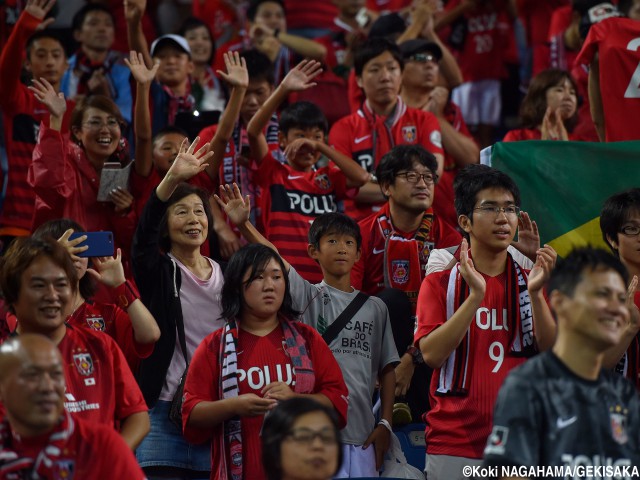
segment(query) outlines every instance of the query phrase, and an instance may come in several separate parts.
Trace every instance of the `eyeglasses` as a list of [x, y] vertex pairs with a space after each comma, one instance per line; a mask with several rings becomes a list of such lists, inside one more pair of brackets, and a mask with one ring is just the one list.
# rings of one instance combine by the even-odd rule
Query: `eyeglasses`
[[636, 225], [628, 225], [621, 228], [621, 233], [627, 236], [636, 236], [640, 234], [640, 226]]
[[493, 213], [496, 217], [500, 215], [500, 213], [504, 213], [506, 216], [515, 217], [519, 216], [521, 209], [515, 205], [511, 205], [503, 207], [491, 205], [482, 205], [473, 209], [483, 213], [489, 214]]
[[433, 62], [437, 64], [438, 60], [434, 55], [427, 53], [418, 53], [409, 57], [408, 60], [417, 62], [422, 63]]
[[413, 184], [417, 184], [421, 179], [424, 180], [425, 184], [429, 186], [437, 182], [439, 176], [428, 173], [420, 173], [412, 171], [407, 172], [401, 172], [396, 174], [397, 177], [404, 177], [406, 181]]
[[92, 130], [100, 130], [105, 126], [111, 130], [115, 130], [120, 128], [119, 122], [114, 118], [108, 118], [105, 123], [102, 120], [94, 119], [87, 121], [83, 125]]
[[325, 429], [319, 431], [315, 431], [304, 428], [291, 430], [287, 436], [298, 443], [310, 446], [316, 438], [319, 438], [322, 443], [327, 446], [335, 445], [337, 442], [336, 434], [333, 430]]

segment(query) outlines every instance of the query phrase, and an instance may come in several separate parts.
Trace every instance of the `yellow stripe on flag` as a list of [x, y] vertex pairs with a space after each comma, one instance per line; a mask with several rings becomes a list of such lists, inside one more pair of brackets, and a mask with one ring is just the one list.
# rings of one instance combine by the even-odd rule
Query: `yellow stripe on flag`
[[590, 245], [608, 249], [608, 247], [602, 238], [599, 222], [599, 216], [588, 222], [548, 242], [557, 252], [559, 256], [563, 257], [567, 255], [574, 247]]

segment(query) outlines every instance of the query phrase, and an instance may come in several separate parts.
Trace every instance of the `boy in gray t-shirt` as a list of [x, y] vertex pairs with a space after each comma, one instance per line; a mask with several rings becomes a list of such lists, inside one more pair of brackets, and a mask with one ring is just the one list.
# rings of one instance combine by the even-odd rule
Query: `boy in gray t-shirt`
[[[384, 302], [376, 297], [369, 297], [332, 341], [329, 346], [340, 366], [349, 390], [349, 406], [346, 426], [342, 432], [345, 453], [342, 467], [336, 478], [377, 476], [385, 454], [389, 447], [395, 388], [395, 366], [399, 360], [393, 337], [387, 308]], [[306, 281], [284, 260], [289, 273], [290, 288], [295, 308], [303, 312], [301, 321], [314, 327], [322, 334], [356, 297], [359, 292], [351, 287], [350, 278], [351, 269], [360, 256], [361, 235], [358, 225], [349, 217], [336, 213], [322, 214], [314, 220], [309, 232], [308, 254], [320, 264], [324, 278], [321, 283], [314, 285]], [[221, 187], [222, 200], [218, 198], [219, 203], [232, 222], [236, 224], [245, 238], [251, 242], [264, 244], [274, 248], [249, 222], [249, 205], [247, 196], [243, 199], [236, 185]], [[380, 385], [381, 421], [376, 425], [372, 409], [372, 398], [377, 379]], [[373, 444], [374, 450], [368, 447]]]

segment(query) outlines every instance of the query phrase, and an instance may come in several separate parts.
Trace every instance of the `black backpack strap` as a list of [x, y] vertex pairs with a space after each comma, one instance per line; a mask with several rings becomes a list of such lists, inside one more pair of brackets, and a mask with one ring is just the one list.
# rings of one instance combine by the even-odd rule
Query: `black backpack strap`
[[334, 340], [352, 318], [360, 309], [369, 297], [369, 296], [361, 292], [360, 291], [345, 309], [327, 329], [322, 336], [328, 346]]

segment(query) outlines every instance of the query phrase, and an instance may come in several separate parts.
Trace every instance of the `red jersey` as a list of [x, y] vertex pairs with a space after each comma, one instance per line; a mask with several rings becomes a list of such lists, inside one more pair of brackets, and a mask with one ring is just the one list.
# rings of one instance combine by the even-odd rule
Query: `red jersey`
[[68, 325], [65, 336], [58, 346], [64, 362], [66, 383], [65, 407], [70, 413], [89, 421], [114, 427], [131, 414], [148, 411], [145, 401], [122, 352], [113, 339], [107, 335], [84, 328], [78, 328]]
[[296, 270], [303, 278], [312, 283], [320, 283], [323, 278], [320, 267], [307, 253], [309, 227], [316, 217], [325, 213], [336, 212], [338, 208], [338, 201], [348, 198], [353, 198], [358, 192], [358, 188], [347, 188], [345, 175], [339, 170], [331, 167], [324, 167], [314, 171], [302, 172], [294, 170], [287, 164], [280, 163], [269, 152], [257, 168], [253, 176], [254, 183], [262, 188], [261, 208], [265, 231], [264, 236], [275, 245], [279, 252]]
[[198, 0], [191, 3], [193, 16], [198, 18], [207, 24], [213, 35], [213, 41], [219, 44], [219, 40], [223, 42], [231, 40], [236, 42], [238, 38], [237, 34], [238, 30], [242, 28], [242, 22], [237, 13], [245, 14], [232, 7], [232, 3], [222, 0]]
[[[435, 116], [428, 112], [407, 107], [402, 99], [398, 96], [398, 102], [394, 111], [391, 115], [385, 118], [374, 113], [366, 101], [358, 111], [341, 119], [332, 126], [329, 136], [329, 142], [335, 149], [359, 162], [364, 169], [373, 173], [383, 155], [397, 145], [408, 144], [422, 145], [425, 149], [434, 154], [443, 154], [439, 124]], [[357, 221], [362, 219], [379, 209], [380, 204], [360, 204], [350, 201], [345, 203], [345, 213]]]
[[[4, 92], [0, 97], [0, 104], [3, 114], [4, 137], [9, 165], [2, 167], [5, 185], [3, 189], [5, 200], [3, 207], [0, 211], [0, 235], [28, 235], [31, 231], [36, 199], [34, 189], [30, 187], [27, 181], [28, 170], [31, 163], [33, 151], [37, 143], [39, 127], [42, 122], [48, 124], [50, 115], [46, 106], [37, 100], [24, 84], [20, 83], [20, 74], [18, 66], [22, 64], [27, 40], [36, 30], [41, 21], [25, 11], [20, 17], [7, 43], [4, 47], [0, 59], [0, 92]], [[62, 132], [68, 132], [70, 117], [75, 105], [73, 101], [67, 99], [67, 108], [63, 121]]]
[[318, 28], [325, 29], [333, 27], [333, 19], [338, 13], [337, 7], [332, 0], [315, 0], [309, 3], [297, 0], [284, 0], [287, 25], [288, 29]]
[[[69, 421], [64, 433], [67, 438], [61, 439], [61, 435], [56, 435], [55, 446], [61, 447], [59, 455], [47, 457], [52, 460], [52, 464], [43, 477], [37, 476], [45, 480], [81, 480], [85, 479], [100, 480], [125, 479], [130, 480], [144, 480], [146, 477], [138, 464], [134, 455], [121, 436], [110, 428], [80, 419], [76, 417]], [[49, 444], [49, 434], [31, 438], [19, 438], [13, 435], [6, 447], [18, 454], [19, 458], [38, 458], [39, 453]], [[15, 477], [3, 476], [2, 479]], [[4, 446], [0, 446], [1, 453]], [[18, 478], [28, 478], [20, 476]]]
[[411, 5], [411, 0], [366, 0], [366, 7], [370, 10], [382, 13], [392, 13], [397, 12]]
[[66, 321], [69, 325], [88, 328], [94, 331], [104, 332], [114, 339], [122, 351], [131, 370], [136, 371], [140, 359], [150, 356], [154, 348], [154, 344], [141, 344], [135, 340], [133, 329], [129, 315], [117, 305], [97, 302], [83, 302]]
[[[390, 215], [388, 202], [378, 213], [373, 214], [359, 222], [362, 237], [361, 252], [360, 260], [354, 264], [351, 274], [351, 283], [353, 287], [373, 296], [384, 288], [384, 253], [386, 240], [378, 221], [380, 215]], [[426, 242], [427, 249], [420, 256], [420, 266], [422, 277], [424, 276], [429, 254], [435, 248], [445, 248], [460, 245], [461, 237], [459, 233], [436, 215], [431, 228], [430, 241]], [[396, 233], [407, 239], [414, 238], [415, 232], [403, 232], [396, 229]], [[431, 213], [433, 209], [429, 209], [426, 213]]]
[[640, 22], [626, 18], [607, 18], [591, 27], [581, 51], [576, 60], [576, 64], [590, 64], [597, 51], [599, 56], [600, 74], [600, 88], [604, 117], [606, 142], [635, 140], [640, 138], [637, 126], [640, 122]]
[[[426, 415], [426, 434], [427, 454], [446, 455], [481, 459], [493, 422], [493, 411], [498, 392], [505, 378], [511, 369], [525, 362], [526, 358], [509, 355], [513, 320], [507, 317], [506, 273], [494, 277], [483, 275], [487, 284], [485, 296], [470, 327], [470, 336], [473, 346], [469, 351], [469, 364], [473, 365], [468, 394], [464, 396], [435, 396], [440, 380], [441, 369], [434, 370], [429, 391], [431, 409]], [[427, 276], [421, 287], [418, 298], [418, 321], [415, 336], [415, 344], [445, 322], [447, 318], [447, 287], [451, 269]]]
[[[262, 338], [238, 328], [238, 353], [239, 395], [250, 393], [263, 397], [261, 390], [271, 382], [282, 381], [291, 385], [293, 378], [294, 367], [283, 349], [284, 335], [282, 328], [278, 326], [274, 331]], [[220, 370], [219, 358], [220, 343], [223, 329], [219, 329], [206, 337], [198, 347], [191, 362], [184, 390], [183, 418], [188, 419], [192, 409], [200, 402], [220, 400], [219, 392]], [[306, 341], [315, 376], [315, 385], [312, 393], [321, 393], [329, 397], [342, 421], [346, 420], [347, 404], [346, 399], [347, 389], [337, 361], [322, 338], [312, 327], [296, 322], [295, 327]], [[265, 478], [261, 460], [260, 431], [264, 416], [241, 417], [242, 435], [243, 477], [247, 479]], [[211, 429], [203, 430], [185, 427], [185, 437], [191, 442], [205, 442], [213, 433], [214, 438], [223, 435], [221, 424]], [[211, 479], [222, 480], [218, 478], [217, 466], [223, 461], [220, 450], [212, 447], [212, 467]]]
[[[461, 15], [465, 25], [464, 40], [460, 43], [453, 42], [450, 37], [450, 45], [460, 67], [465, 82], [476, 81], [488, 79], [500, 79], [506, 76], [504, 64], [512, 49], [515, 42], [514, 33], [507, 10], [506, 2], [498, 1], [478, 3], [475, 8]], [[459, 6], [462, 0], [452, 0], [445, 6], [445, 13]], [[443, 35], [449, 37], [449, 27]]]

